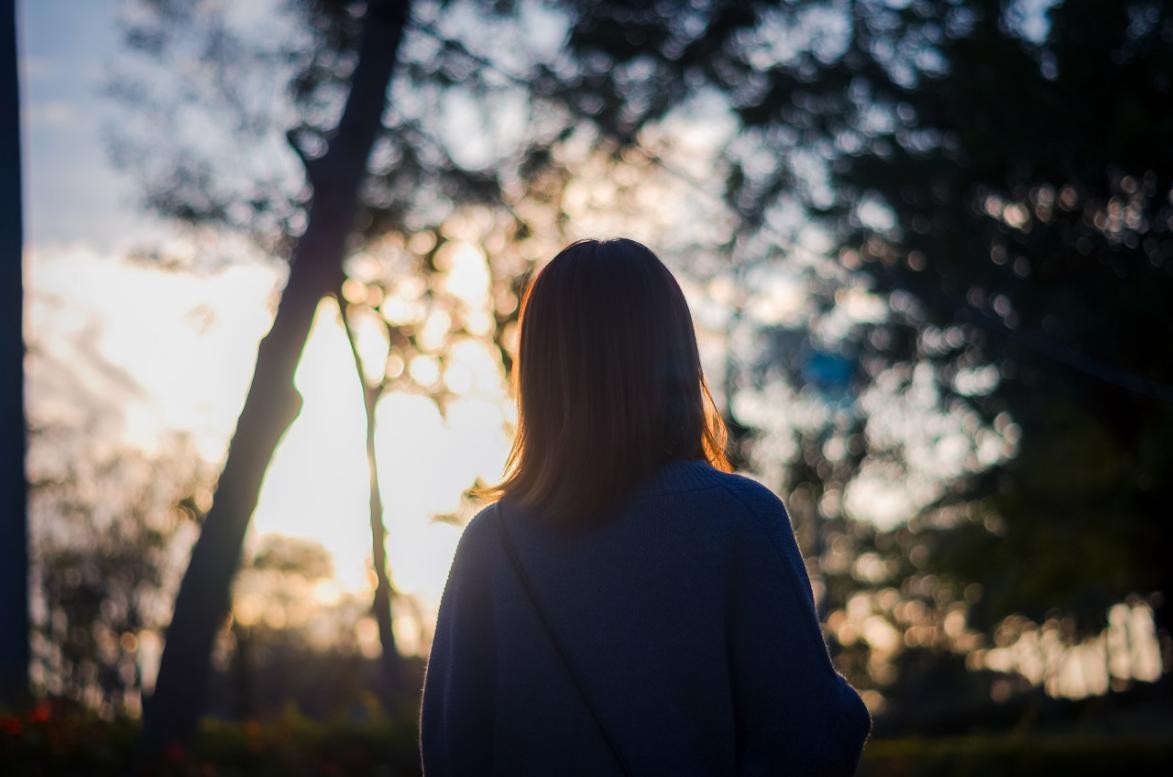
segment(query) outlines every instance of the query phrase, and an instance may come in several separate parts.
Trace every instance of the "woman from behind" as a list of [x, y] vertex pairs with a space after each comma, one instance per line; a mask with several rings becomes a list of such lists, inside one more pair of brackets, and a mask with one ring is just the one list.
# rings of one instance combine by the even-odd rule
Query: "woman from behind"
[[423, 689], [420, 718], [421, 759], [426, 777], [487, 775], [600, 776], [846, 775], [854, 772], [871, 720], [857, 694], [833, 668], [816, 617], [811, 588], [787, 513], [777, 496], [753, 480], [731, 473], [723, 451], [725, 432], [702, 375], [694, 329], [684, 296], [668, 269], [644, 246], [628, 239], [574, 242], [539, 272], [523, 302], [515, 382], [520, 419], [504, 480], [490, 492], [499, 498], [471, 521], [461, 536], [443, 596]]

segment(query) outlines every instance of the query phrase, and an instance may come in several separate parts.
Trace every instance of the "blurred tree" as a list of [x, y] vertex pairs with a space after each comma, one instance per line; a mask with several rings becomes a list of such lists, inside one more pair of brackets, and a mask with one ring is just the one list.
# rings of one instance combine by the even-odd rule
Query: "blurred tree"
[[[1110, 604], [1133, 592], [1151, 594], [1166, 635], [1172, 624], [1170, 493], [1168, 437], [1173, 424], [1173, 363], [1164, 333], [1173, 325], [1173, 182], [1172, 19], [1168, 2], [1023, 3], [986, 0], [955, 2], [719, 2], [565, 4], [581, 11], [566, 44], [593, 67], [576, 86], [578, 104], [592, 104], [602, 124], [629, 136], [691, 96], [715, 91], [737, 119], [722, 161], [727, 203], [742, 220], [741, 256], [787, 251], [793, 263], [815, 265], [813, 310], [797, 325], [778, 327], [761, 368], [807, 389], [787, 397], [812, 411], [794, 451], [790, 500], [801, 526], [804, 511], [818, 520], [806, 548], [833, 549], [822, 537], [859, 483], [905, 479], [911, 532], [906, 540], [876, 538], [896, 558], [871, 585], [927, 580], [969, 603], [970, 622], [988, 631], [1010, 613], [1068, 618], [1072, 640], [1099, 632]], [[889, 309], [856, 326], [839, 321], [861, 279], [865, 295], [883, 295]], [[806, 216], [821, 225], [838, 262], [821, 263], [795, 239]], [[943, 411], [961, 422], [958, 430], [895, 416], [878, 398], [897, 406], [905, 397], [918, 413]], [[855, 407], [808, 401], [812, 392], [827, 400], [838, 384]], [[926, 488], [916, 462], [939, 475]]]
[[[72, 702], [104, 717], [139, 716], [143, 695], [150, 690], [185, 557], [196, 537], [208, 504], [212, 479], [187, 439], [171, 439], [157, 458], [133, 450], [99, 451], [72, 436], [65, 428], [52, 426], [35, 429], [30, 502], [33, 533], [33, 593], [32, 686], [35, 694]], [[217, 714], [249, 719], [278, 714], [289, 705], [324, 716], [360, 704], [375, 673], [355, 640], [356, 625], [364, 615], [360, 602], [347, 595], [322, 603], [315, 594], [315, 585], [332, 575], [330, 558], [318, 543], [270, 534], [256, 542], [235, 581], [231, 629], [217, 644], [207, 702]]]
[[71, 447], [58, 429], [48, 427], [36, 432], [37, 449], [54, 453], [41, 455], [33, 474], [30, 511], [34, 519], [34, 677], [37, 692], [77, 702], [105, 716], [139, 714], [145, 678], [151, 674], [182, 566], [180, 559], [197, 533], [208, 476], [197, 469], [199, 460], [186, 439], [170, 440], [167, 452], [155, 460], [138, 451], [96, 452], [91, 446]]
[[[316, 616], [305, 613], [314, 610], [311, 586], [332, 576], [332, 563], [327, 551], [317, 542], [270, 534], [262, 540], [235, 580], [236, 595], [231, 630], [234, 647], [229, 671], [234, 698], [233, 711], [237, 718], [246, 720], [258, 718], [263, 704], [279, 709], [289, 701], [290, 693], [260, 693], [258, 687], [258, 670], [266, 667], [265, 649], [273, 642], [272, 633], [299, 634], [296, 627]], [[240, 588], [248, 590], [246, 595], [240, 596]], [[331, 682], [338, 677], [330, 673]]]
[[[1152, 337], [1173, 327], [1173, 153], [1167, 139], [1173, 131], [1173, 17], [1168, 3], [1057, 3], [1031, 19], [1023, 4], [995, 2], [883, 4], [850, 3], [849, 27], [834, 47], [769, 68], [763, 92], [737, 108], [746, 126], [814, 150], [829, 184], [826, 196], [809, 186], [805, 202], [832, 232], [844, 267], [864, 272], [891, 301], [892, 316], [869, 330], [860, 367], [873, 379], [898, 364], [932, 363], [937, 404], [976, 416], [997, 431], [1006, 460], [953, 481], [918, 522], [921, 567], [959, 583], [980, 582], [982, 595], [970, 612], [973, 623], [987, 629], [1014, 612], [1041, 620], [1053, 611], [1075, 620], [1077, 636], [1098, 633], [1110, 605], [1133, 592], [1156, 593], [1160, 624], [1169, 630], [1171, 530], [1161, 515], [1173, 498], [1167, 473], [1173, 465], [1164, 440], [1173, 426], [1173, 364], [1167, 344]], [[777, 170], [741, 168], [730, 197], [782, 189], [797, 173], [794, 156]], [[905, 368], [900, 383], [912, 391], [917, 372]]]
[[4, 316], [0, 329], [0, 386], [0, 544], [0, 705], [18, 705], [28, 700], [29, 638], [27, 485], [25, 471], [26, 428], [24, 404], [23, 265], [22, 241], [23, 229], [21, 174], [19, 92], [15, 1], [0, 2], [0, 179], [0, 306]]
[[304, 231], [292, 249], [289, 276], [269, 334], [261, 341], [254, 375], [213, 500], [175, 603], [175, 613], [169, 628], [155, 691], [146, 709], [144, 743], [157, 752], [171, 742], [190, 738], [200, 713], [213, 640], [229, 606], [230, 585], [238, 563], [245, 530], [255, 507], [264, 472], [281, 436], [296, 417], [300, 400], [291, 381], [320, 299], [337, 287], [347, 243], [357, 212], [358, 193], [386, 103], [385, 97], [408, 13], [408, 0], [371, 0], [358, 22], [362, 37], [342, 113], [321, 157], [304, 157], [306, 180], [313, 189]]

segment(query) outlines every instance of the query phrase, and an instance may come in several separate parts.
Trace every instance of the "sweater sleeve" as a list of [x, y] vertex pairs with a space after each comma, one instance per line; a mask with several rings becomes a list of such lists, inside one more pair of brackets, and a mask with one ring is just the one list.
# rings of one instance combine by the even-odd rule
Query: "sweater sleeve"
[[420, 754], [423, 773], [426, 777], [457, 777], [489, 773], [493, 760], [493, 713], [495, 666], [492, 607], [486, 560], [486, 519], [492, 517], [482, 512], [469, 523], [459, 541], [441, 599], [432, 646], [426, 669], [420, 709]]
[[855, 769], [872, 722], [858, 694], [833, 668], [816, 616], [810, 582], [784, 505], [771, 491], [752, 481], [744, 479], [728, 489], [742, 505], [748, 521], [738, 522], [732, 539], [728, 629], [730, 673], [736, 708], [739, 773], [742, 777], [786, 774], [805, 775], [850, 775]]

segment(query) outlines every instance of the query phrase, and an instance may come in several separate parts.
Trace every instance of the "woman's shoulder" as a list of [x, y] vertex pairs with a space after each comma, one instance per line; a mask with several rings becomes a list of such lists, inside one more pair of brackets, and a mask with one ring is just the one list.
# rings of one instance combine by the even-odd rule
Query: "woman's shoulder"
[[748, 474], [721, 470], [703, 461], [690, 461], [681, 465], [681, 472], [691, 482], [695, 483], [704, 490], [713, 492], [716, 497], [744, 502], [752, 509], [778, 510], [784, 509], [782, 499], [765, 484]]
[[695, 484], [695, 488], [688, 490], [682, 489], [680, 494], [695, 511], [719, 520], [732, 528], [742, 528], [749, 531], [780, 528], [791, 529], [789, 517], [782, 499], [764, 483], [747, 474], [722, 471], [703, 461], [693, 461], [678, 465], [679, 481]]
[[495, 528], [495, 523], [498, 519], [498, 503], [493, 502], [480, 509], [462, 528], [456, 547], [454, 561], [469, 562], [472, 558], [482, 556], [493, 543], [488, 535], [499, 530]]
[[786, 516], [786, 511], [783, 501], [777, 493], [760, 481], [748, 475], [734, 472], [719, 472], [722, 487], [733, 498], [743, 503], [749, 512], [765, 516]]

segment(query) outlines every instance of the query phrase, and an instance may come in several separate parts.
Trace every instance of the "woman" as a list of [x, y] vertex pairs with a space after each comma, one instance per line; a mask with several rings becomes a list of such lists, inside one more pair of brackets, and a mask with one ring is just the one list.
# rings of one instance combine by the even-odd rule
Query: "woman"
[[668, 270], [643, 244], [619, 239], [578, 241], [563, 250], [538, 274], [523, 303], [516, 382], [520, 420], [497, 503], [479, 512], [461, 536], [442, 600], [421, 700], [421, 756], [426, 777], [481, 775], [542, 776], [851, 774], [871, 726], [859, 696], [833, 669], [816, 617], [811, 589], [785, 508], [770, 490], [730, 471], [723, 452], [725, 431], [703, 378], [693, 326], [684, 295]]

